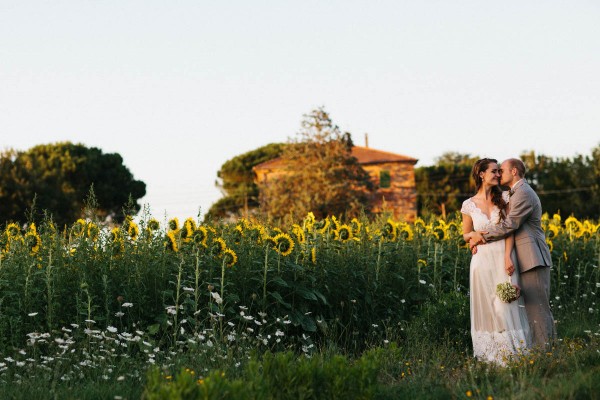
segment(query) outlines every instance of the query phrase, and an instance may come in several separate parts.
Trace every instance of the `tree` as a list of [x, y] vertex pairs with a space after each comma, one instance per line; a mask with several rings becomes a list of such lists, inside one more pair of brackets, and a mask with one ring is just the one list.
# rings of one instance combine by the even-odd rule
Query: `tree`
[[526, 165], [527, 170], [526, 177], [540, 198], [544, 211], [550, 214], [559, 213], [564, 216], [574, 215], [579, 218], [600, 218], [600, 167], [600, 145], [591, 151], [591, 156], [577, 155], [571, 158], [552, 158], [542, 155], [537, 155], [532, 151], [522, 154], [521, 158]]
[[218, 178], [217, 185], [225, 196], [212, 205], [205, 217], [207, 220], [237, 216], [251, 212], [259, 206], [259, 191], [254, 179], [253, 167], [266, 161], [279, 157], [285, 144], [277, 143], [272, 143], [237, 156], [225, 162], [221, 167], [217, 174]]
[[269, 178], [261, 189], [261, 204], [265, 213], [271, 217], [280, 218], [289, 215], [296, 219], [303, 217], [309, 212], [313, 212], [318, 219], [328, 215], [338, 215], [353, 216], [370, 209], [369, 203], [373, 186], [369, 176], [351, 154], [352, 142], [349, 134], [342, 134], [337, 126], [333, 124], [327, 112], [320, 108], [304, 116], [296, 139], [291, 139], [284, 148], [281, 156], [283, 171]]
[[115, 153], [104, 154], [99, 148], [88, 148], [81, 144], [73, 144], [69, 142], [39, 145], [23, 152], [9, 151], [0, 154], [0, 221], [23, 221], [26, 210], [32, 209], [34, 197], [37, 210], [47, 210], [59, 225], [72, 223], [82, 215], [83, 203], [92, 186], [100, 208], [96, 210], [100, 218], [123, 219], [122, 208], [128, 201], [130, 196], [135, 202], [133, 208], [136, 213], [141, 207], [136, 201], [145, 195], [145, 183], [134, 179], [130, 171], [124, 166], [122, 157]]
[[463, 201], [472, 195], [474, 188], [470, 179], [472, 167], [479, 157], [453, 152], [447, 152], [437, 158], [434, 166], [424, 166], [415, 169], [416, 186], [418, 195], [418, 214], [425, 217], [429, 215], [441, 215], [445, 218], [450, 213], [460, 210]]

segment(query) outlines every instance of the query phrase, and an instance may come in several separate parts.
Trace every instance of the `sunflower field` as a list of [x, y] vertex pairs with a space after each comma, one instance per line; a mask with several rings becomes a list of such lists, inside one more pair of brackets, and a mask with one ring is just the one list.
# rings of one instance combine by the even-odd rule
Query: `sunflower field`
[[[408, 223], [384, 217], [374, 221], [363, 219], [341, 220], [333, 216], [317, 221], [311, 213], [290, 226], [275, 226], [245, 219], [216, 225], [202, 224], [193, 219], [159, 221], [148, 215], [141, 218], [127, 217], [121, 226], [105, 226], [90, 218], [60, 229], [49, 220], [25, 225], [7, 224], [0, 235], [0, 384], [25, 383], [44, 377], [56, 385], [70, 387], [78, 382], [138, 382], [128, 396], [138, 396], [144, 383], [160, 392], [165, 389], [158, 381], [172, 382], [175, 368], [187, 366], [179, 375], [182, 385], [226, 381], [213, 373], [227, 365], [247, 372], [257, 360], [277, 364], [286, 352], [317, 358], [328, 352], [362, 360], [372, 350], [416, 340], [437, 344], [467, 358], [470, 350], [468, 287], [470, 254], [462, 238], [460, 216]], [[543, 226], [553, 258], [551, 303], [560, 336], [597, 343], [600, 334], [598, 296], [600, 289], [600, 223], [543, 215]], [[415, 372], [406, 367], [393, 373], [400, 377]], [[373, 372], [365, 365], [365, 371], [344, 370], [347, 374]], [[298, 361], [298, 375], [305, 368], [310, 368]], [[264, 354], [276, 354], [275, 358], [262, 359]]]

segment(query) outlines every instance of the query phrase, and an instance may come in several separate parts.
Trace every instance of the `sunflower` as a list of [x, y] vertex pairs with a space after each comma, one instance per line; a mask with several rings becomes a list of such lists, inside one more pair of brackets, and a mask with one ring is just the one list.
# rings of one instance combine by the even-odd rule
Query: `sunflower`
[[139, 229], [138, 225], [133, 221], [130, 221], [129, 225], [128, 223], [127, 231], [128, 235], [132, 241], [135, 241], [138, 237], [140, 232]]
[[343, 224], [338, 227], [338, 228], [335, 232], [335, 238], [340, 241], [345, 242], [350, 241], [353, 237], [353, 232], [351, 227], [345, 224]]
[[194, 232], [191, 239], [192, 241], [196, 246], [200, 246], [207, 247], [208, 232], [204, 226], [199, 226]]
[[117, 226], [110, 231], [110, 244], [112, 248], [115, 253], [120, 253], [124, 250], [123, 239], [123, 233]]
[[396, 240], [397, 239], [398, 231], [396, 223], [392, 220], [388, 218], [383, 228], [383, 237], [387, 239], [388, 241], [392, 242]]
[[319, 221], [314, 224], [314, 228], [316, 229], [318, 233], [323, 234], [326, 232], [330, 225], [329, 217], [324, 219]]
[[83, 219], [79, 219], [72, 225], [71, 230], [71, 235], [72, 235], [77, 238], [81, 237], [84, 235], [87, 224], [87, 222]]
[[307, 230], [311, 230], [315, 224], [316, 220], [313, 212], [309, 212], [305, 218], [304, 221], [304, 225]]
[[178, 247], [177, 240], [175, 236], [175, 231], [172, 230], [166, 233], [166, 235], [164, 245], [165, 243], [165, 248], [174, 252], [178, 252], [179, 248]]
[[412, 227], [408, 224], [403, 224], [401, 230], [400, 228], [399, 234], [402, 239], [406, 241], [412, 241], [414, 238], [414, 233]]
[[181, 232], [181, 236], [184, 242], [188, 242], [191, 238], [197, 227], [195, 221], [191, 218], [187, 218], [184, 223], [183, 228]]
[[9, 239], [10, 238], [15, 238], [21, 235], [21, 228], [15, 223], [11, 223], [6, 227], [5, 231]]
[[100, 231], [98, 226], [97, 225], [93, 223], [89, 223], [87, 227], [87, 236], [90, 240], [95, 241], [98, 239]]
[[217, 237], [213, 239], [211, 246], [211, 250], [215, 255], [220, 257], [227, 248], [227, 247], [226, 243], [224, 239], [220, 237]]
[[568, 230], [571, 235], [575, 235], [575, 237], [580, 237], [583, 233], [583, 224], [576, 218], [572, 216], [571, 216], [566, 219], [564, 223], [567, 230]]
[[288, 234], [284, 233], [280, 233], [273, 238], [275, 245], [274, 249], [283, 256], [287, 256], [293, 252], [294, 246], [294, 242], [292, 238]]
[[121, 241], [122, 239], [122, 234], [121, 230], [117, 227], [114, 228], [110, 230], [110, 241], [113, 242]]
[[426, 225], [424, 221], [420, 218], [417, 218], [414, 223], [414, 230], [419, 233], [424, 233], [426, 230]]
[[31, 254], [36, 254], [39, 250], [41, 246], [42, 242], [40, 237], [35, 230], [31, 230], [25, 235], [25, 239], [24, 237], [26, 247], [28, 248]]
[[357, 218], [353, 218], [350, 223], [350, 225], [352, 228], [352, 232], [354, 236], [358, 236], [361, 232], [362, 228], [362, 224]]
[[548, 240], [549, 239], [555, 238], [559, 233], [559, 227], [553, 224], [549, 224], [546, 230]]
[[331, 215], [331, 220], [334, 226], [334, 230], [340, 229], [339, 228], [340, 224], [336, 217], [333, 215], [332, 217]]
[[549, 251], [552, 252], [553, 250], [553, 243], [552, 241], [548, 236], [545, 240], [549, 248]]
[[238, 244], [241, 243], [242, 240], [244, 236], [244, 229], [242, 224], [237, 224], [234, 229], [233, 232], [233, 239], [234, 243]]
[[159, 221], [154, 218], [153, 218], [149, 220], [147, 224], [147, 228], [152, 232], [156, 231], [160, 228], [160, 224]]
[[311, 252], [311, 262], [314, 264], [316, 264], [317, 260], [316, 255], [316, 247], [312, 247]]
[[236, 264], [238, 259], [236, 253], [232, 250], [233, 249], [227, 248], [222, 252], [222, 256], [226, 266], [228, 267], [232, 267]]
[[304, 230], [300, 225], [296, 224], [294, 224], [292, 228], [292, 233], [296, 236], [298, 243], [302, 244], [306, 242], [306, 236]]
[[168, 224], [169, 230], [174, 231], [179, 231], [180, 227], [178, 218], [176, 217], [168, 221]]

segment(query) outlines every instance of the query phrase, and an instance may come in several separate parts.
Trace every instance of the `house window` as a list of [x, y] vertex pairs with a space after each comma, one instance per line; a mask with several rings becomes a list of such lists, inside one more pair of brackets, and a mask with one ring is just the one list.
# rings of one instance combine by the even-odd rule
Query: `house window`
[[388, 170], [382, 170], [380, 171], [379, 182], [379, 187], [382, 188], [389, 188], [391, 184], [391, 178], [390, 171]]

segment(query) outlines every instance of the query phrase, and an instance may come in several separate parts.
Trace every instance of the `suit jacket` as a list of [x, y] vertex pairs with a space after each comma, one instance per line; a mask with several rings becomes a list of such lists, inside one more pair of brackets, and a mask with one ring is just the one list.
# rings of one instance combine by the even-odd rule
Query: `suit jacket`
[[546, 266], [550, 267], [552, 264], [550, 252], [547, 244], [545, 240], [545, 235], [541, 225], [541, 220], [542, 212], [541, 203], [537, 195], [528, 183], [523, 180], [513, 187], [513, 194], [510, 198], [510, 209], [506, 218], [497, 225], [488, 229], [488, 233], [483, 235], [486, 241], [493, 241], [501, 239], [513, 233], [515, 234], [515, 247], [517, 256], [519, 271], [524, 272], [538, 266]]

